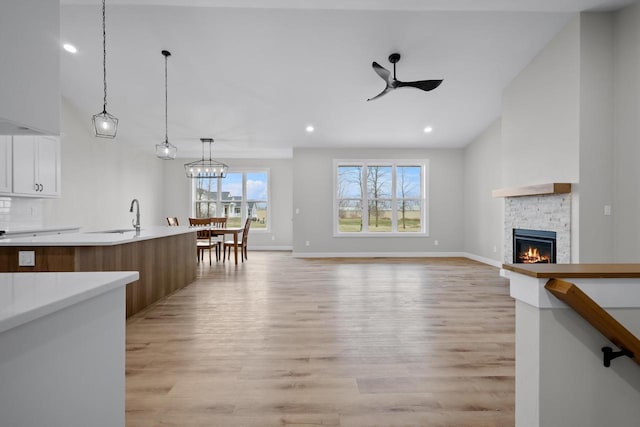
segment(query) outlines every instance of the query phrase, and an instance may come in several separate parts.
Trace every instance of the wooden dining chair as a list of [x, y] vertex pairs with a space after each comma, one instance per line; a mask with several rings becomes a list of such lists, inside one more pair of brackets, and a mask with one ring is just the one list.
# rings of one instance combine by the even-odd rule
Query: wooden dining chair
[[211, 222], [210, 218], [189, 218], [190, 227], [201, 227], [203, 230], [197, 230], [197, 248], [198, 264], [202, 258], [204, 262], [204, 251], [209, 250], [209, 256], [210, 266], [212, 262], [211, 251], [213, 247], [216, 251], [216, 259], [219, 259], [219, 248], [212, 238], [213, 233], [210, 231]]
[[167, 217], [166, 219], [169, 226], [179, 226], [178, 218], [176, 217]]
[[213, 242], [217, 245], [216, 252], [216, 261], [220, 261], [220, 255], [222, 252], [222, 246], [224, 242], [224, 234], [216, 233], [215, 229], [225, 228], [227, 223], [227, 217], [213, 217], [209, 218], [211, 222], [211, 227], [215, 230], [212, 230], [212, 236]]
[[[238, 249], [241, 254], [241, 259], [243, 263], [247, 257], [247, 242], [249, 230], [251, 223], [251, 218], [247, 218], [245, 223], [241, 241], [237, 242]], [[223, 261], [224, 263], [225, 258], [230, 259], [231, 248], [233, 248], [236, 246], [233, 240], [226, 240], [223, 244], [223, 252], [222, 250]]]

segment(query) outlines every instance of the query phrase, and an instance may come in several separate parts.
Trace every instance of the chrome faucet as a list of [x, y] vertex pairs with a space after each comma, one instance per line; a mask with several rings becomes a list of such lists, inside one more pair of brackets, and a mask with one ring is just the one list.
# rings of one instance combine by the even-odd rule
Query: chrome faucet
[[136, 205], [136, 218], [134, 221], [132, 218], [132, 224], [136, 231], [136, 235], [139, 236], [140, 234], [140, 210], [139, 203], [138, 199], [133, 199], [131, 203], [129, 212], [133, 212], [134, 204]]

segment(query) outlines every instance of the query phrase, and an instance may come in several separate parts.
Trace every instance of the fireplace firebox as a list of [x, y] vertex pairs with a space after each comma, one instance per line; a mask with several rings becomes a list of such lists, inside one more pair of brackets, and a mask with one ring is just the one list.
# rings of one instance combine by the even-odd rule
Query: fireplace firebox
[[556, 263], [556, 232], [551, 231], [520, 229], [513, 229], [513, 263], [524, 263], [528, 264], [539, 263]]

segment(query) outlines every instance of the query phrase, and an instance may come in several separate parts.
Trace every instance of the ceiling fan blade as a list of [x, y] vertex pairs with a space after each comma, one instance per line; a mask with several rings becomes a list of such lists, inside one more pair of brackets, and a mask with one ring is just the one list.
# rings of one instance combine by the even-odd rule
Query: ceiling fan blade
[[374, 100], [381, 97], [387, 93], [392, 89], [391, 87], [387, 85], [383, 91], [377, 95], [367, 100], [368, 101]]
[[424, 91], [430, 91], [436, 88], [441, 84], [443, 80], [425, 80], [421, 81], [407, 82], [402, 82], [398, 81], [398, 87], [414, 87], [420, 89]]
[[390, 80], [390, 71], [386, 69], [380, 65], [376, 62], [372, 62], [372, 66], [374, 70], [381, 78], [387, 82], [391, 81]]

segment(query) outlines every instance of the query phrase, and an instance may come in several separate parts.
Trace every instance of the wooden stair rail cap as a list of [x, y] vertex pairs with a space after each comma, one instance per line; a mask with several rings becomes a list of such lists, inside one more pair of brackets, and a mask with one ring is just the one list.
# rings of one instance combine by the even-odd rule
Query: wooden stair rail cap
[[640, 364], [640, 341], [628, 330], [599, 305], [581, 290], [579, 287], [572, 283], [557, 279], [550, 279], [545, 286], [546, 289], [559, 299], [568, 305], [615, 345], [619, 348], [633, 352], [632, 359], [638, 364]]

